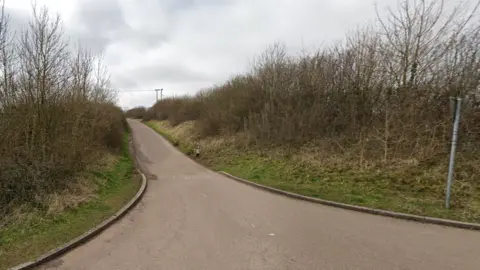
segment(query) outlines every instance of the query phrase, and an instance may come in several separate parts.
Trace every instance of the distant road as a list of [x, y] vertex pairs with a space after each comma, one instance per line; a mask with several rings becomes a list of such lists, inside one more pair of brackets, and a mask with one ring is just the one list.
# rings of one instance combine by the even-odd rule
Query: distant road
[[295, 200], [256, 189], [208, 171], [187, 158], [153, 131], [139, 122], [128, 120], [133, 131], [140, 161], [144, 169], [150, 174], [148, 188], [143, 200], [123, 219], [86, 244], [68, 253], [57, 260], [45, 265], [44, 269], [132, 270], [137, 269], [193, 270], [210, 269], [226, 270], [265, 269], [277, 270], [286, 269], [355, 269], [382, 270], [405, 269], [460, 270], [465, 269], [480, 270], [480, 232], [429, 225], [360, 213]]

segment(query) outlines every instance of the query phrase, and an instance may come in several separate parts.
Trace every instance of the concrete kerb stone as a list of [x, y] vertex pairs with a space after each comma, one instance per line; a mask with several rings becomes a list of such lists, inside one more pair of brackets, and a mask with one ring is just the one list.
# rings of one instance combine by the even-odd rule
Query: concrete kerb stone
[[[359, 206], [347, 204], [310, 197], [269, 187], [246, 180], [232, 175], [222, 171], [217, 172], [218, 173], [229, 178], [254, 187], [291, 198], [340, 208], [361, 212], [383, 216], [430, 224], [440, 225], [471, 230], [480, 230], [480, 224], [463, 222], [452, 220], [421, 216], [396, 212]], [[200, 163], [196, 159], [191, 157], [180, 151], [175, 147], [180, 152], [201, 166], [211, 171], [211, 170]], [[169, 143], [171, 143], [164, 136], [155, 130], [149, 127], [151, 129], [157, 134]]]
[[[470, 223], [446, 219], [415, 215], [396, 212], [359, 206], [330, 201], [289, 192], [274, 188], [255, 183], [251, 181], [243, 179], [222, 171], [218, 171], [217, 173], [242, 183], [273, 193], [285, 196], [291, 198], [325, 205], [354, 211], [401, 219], [429, 224], [433, 224], [463, 229], [474, 230], [480, 230], [480, 224], [474, 223]], [[200, 163], [196, 159], [189, 156], [182, 152], [176, 147], [175, 147], [178, 151], [207, 170], [212, 171]], [[157, 134], [171, 144], [163, 135], [146, 125], [148, 127]]]
[[480, 230], [480, 224], [463, 222], [453, 220], [436, 218], [402, 213], [377, 209], [353, 205], [335, 202], [302, 195], [285, 191], [255, 183], [254, 182], [237, 177], [222, 171], [218, 172], [229, 178], [254, 187], [267, 191], [288, 197], [295, 199], [341, 208], [349, 210], [384, 216], [430, 224], [440, 225], [471, 230]]
[[132, 137], [131, 155], [134, 161], [137, 172], [142, 176], [142, 183], [140, 188], [134, 197], [124, 206], [112, 216], [98, 225], [81, 235], [67, 243], [52, 250], [40, 256], [34, 260], [9, 268], [9, 270], [21, 270], [30, 269], [52, 260], [69, 251], [85, 243], [112, 225], [122, 217], [140, 201], [146, 190], [148, 181], [144, 173], [140, 169], [135, 152], [135, 148]]

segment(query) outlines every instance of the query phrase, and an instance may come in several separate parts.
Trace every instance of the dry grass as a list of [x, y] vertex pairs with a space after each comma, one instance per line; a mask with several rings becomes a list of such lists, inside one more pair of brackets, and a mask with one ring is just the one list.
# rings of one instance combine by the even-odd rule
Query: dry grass
[[[276, 44], [257, 57], [250, 72], [232, 78], [222, 84], [200, 92], [194, 96], [164, 99], [145, 111], [143, 119], [169, 121], [159, 126], [161, 132], [188, 154], [194, 143], [201, 143], [203, 162], [228, 170], [250, 179], [312, 195], [342, 201], [409, 212], [477, 221], [479, 213], [480, 137], [480, 58], [478, 54], [480, 36], [478, 0], [471, 0], [475, 9], [467, 9], [460, 3], [452, 12], [442, 9], [444, 1], [422, 1], [400, 0], [397, 9], [376, 22], [351, 33], [340, 43], [300, 55], [287, 55], [286, 45]], [[452, 114], [449, 97], [463, 97], [459, 144], [457, 148], [453, 211], [443, 210], [443, 201], [452, 125]]]
[[[93, 176], [90, 172], [103, 171], [113, 171], [117, 165], [119, 160], [118, 156], [109, 152], [98, 152], [98, 158], [94, 158], [97, 162], [89, 164], [86, 168], [86, 172], [73, 176], [75, 179], [71, 180], [72, 183], [66, 189], [59, 192], [55, 192], [47, 195], [45, 199], [45, 203], [48, 207], [46, 213], [49, 215], [54, 215], [59, 214], [68, 209], [74, 209], [78, 207], [82, 204], [98, 198], [99, 187], [105, 184], [108, 180], [107, 178], [101, 178]], [[92, 183], [96, 183], [96, 185], [92, 185]]]
[[[94, 55], [86, 48], [78, 47], [73, 50], [63, 33], [61, 19], [49, 13], [46, 8], [38, 9], [34, 6], [31, 20], [20, 35], [9, 31], [9, 20], [2, 7], [0, 17], [0, 210], [0, 269], [36, 256], [78, 236], [111, 215], [135, 194], [139, 182], [131, 182], [132, 163], [125, 149], [125, 132], [128, 128], [122, 110], [115, 105], [115, 96], [109, 87], [108, 75], [99, 55]], [[123, 156], [119, 156], [123, 146]]]
[[81, 174], [106, 151], [117, 154], [121, 147], [125, 126], [125, 120], [122, 111], [114, 105], [115, 97], [109, 89], [108, 77], [99, 57], [91, 54], [87, 48], [79, 48], [75, 51], [70, 51], [61, 30], [62, 25], [59, 17], [51, 16], [47, 9], [38, 9], [34, 6], [32, 19], [21, 35], [14, 35], [8, 28], [8, 16], [0, 13], [0, 112], [0, 179], [0, 220], [8, 216], [19, 207], [33, 208], [55, 212], [89, 199], [93, 191], [85, 185], [89, 181]]
[[[202, 148], [202, 162], [251, 180], [304, 194], [345, 202], [412, 213], [479, 222], [480, 182], [480, 99], [480, 59], [477, 48], [480, 43], [479, 8], [480, 1], [472, 0], [474, 9], [468, 9], [460, 2], [455, 10], [448, 11], [442, 8], [445, 1], [425, 1], [399, 0], [398, 8], [385, 16], [379, 16], [377, 22], [350, 33], [341, 43], [299, 55], [287, 55], [286, 45], [276, 44], [255, 59], [250, 72], [232, 78], [222, 84], [200, 92], [194, 96], [164, 99], [145, 111], [144, 120], [167, 120], [156, 128], [185, 152], [190, 154], [192, 145], [199, 143]], [[459, 142], [457, 146], [452, 210], [444, 210], [443, 202], [452, 128], [452, 113], [449, 97], [463, 98]]]
[[[195, 136], [195, 124], [191, 123], [178, 125], [173, 127], [167, 122], [151, 121], [147, 124], [170, 140], [177, 142], [180, 149], [185, 153], [189, 153], [183, 145], [201, 144], [202, 154], [199, 161], [213, 169], [225, 171], [237, 176], [265, 185], [309, 196], [346, 203], [413, 214], [453, 219], [472, 222], [480, 222], [480, 183], [466, 180], [459, 180], [455, 182], [452, 195], [452, 209], [448, 210], [443, 207], [444, 201], [443, 193], [445, 173], [445, 166], [440, 165], [418, 164], [414, 162], [409, 162], [405, 165], [392, 164], [387, 167], [370, 166], [358, 167], [358, 161], [346, 158], [341, 155], [329, 157], [322, 153], [311, 149], [302, 149], [302, 151], [293, 151], [281, 147], [273, 148], [262, 148], [246, 147], [239, 143], [239, 136], [199, 138]], [[474, 163], [459, 161], [458, 171], [461, 171]]]
[[32, 259], [71, 240], [102, 222], [116, 212], [135, 195], [141, 185], [141, 179], [140, 175], [133, 174], [133, 163], [128, 151], [128, 136], [125, 136], [123, 151], [121, 155], [113, 155], [105, 153], [103, 162], [90, 167], [89, 172], [82, 172], [79, 176], [84, 182], [77, 182], [80, 190], [49, 196], [50, 209], [41, 209], [25, 206], [15, 208], [14, 213], [9, 216], [11, 220], [6, 224], [0, 225], [0, 270]]
[[[480, 27], [475, 19], [479, 9], [465, 10], [461, 4], [449, 15], [442, 8], [443, 1], [421, 1], [399, 0], [399, 9], [388, 16], [390, 20], [367, 26], [346, 36], [343, 43], [298, 56], [287, 55], [285, 45], [276, 44], [255, 59], [253, 67], [249, 73], [234, 77], [222, 84], [200, 92], [194, 96], [164, 99], [145, 111], [144, 119], [167, 120], [174, 126], [186, 121], [196, 120], [196, 134], [202, 137], [223, 135], [232, 136], [242, 133], [247, 139], [247, 143], [263, 147], [299, 148], [307, 146], [330, 155], [342, 155], [358, 161], [361, 166], [400, 164], [407, 162], [421, 162], [426, 160], [441, 159], [448, 154], [448, 146], [451, 134], [451, 115], [448, 97], [455, 96], [464, 98], [462, 106], [461, 142], [459, 146], [460, 155], [475, 157], [480, 153], [480, 129], [476, 123], [480, 120], [479, 102], [480, 76], [480, 58], [477, 51], [480, 40]], [[445, 18], [438, 21], [433, 18]], [[440, 27], [440, 21], [446, 23]]]

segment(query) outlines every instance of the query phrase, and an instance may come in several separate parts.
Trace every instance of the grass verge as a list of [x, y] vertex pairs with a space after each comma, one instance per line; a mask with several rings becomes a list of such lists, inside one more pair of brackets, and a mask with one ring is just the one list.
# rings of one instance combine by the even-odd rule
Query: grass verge
[[136, 195], [141, 183], [140, 176], [134, 173], [133, 162], [128, 149], [128, 137], [126, 134], [121, 155], [113, 157], [108, 165], [98, 167], [84, 174], [88, 178], [90, 183], [95, 186], [95, 193], [93, 199], [74, 208], [67, 209], [58, 214], [48, 214], [43, 211], [33, 210], [18, 222], [11, 224], [0, 230], [0, 269], [5, 269], [32, 259], [71, 240], [104, 221], [120, 209]]
[[153, 121], [149, 121], [144, 123], [161, 135], [166, 139], [173, 145], [178, 148], [184, 153], [189, 156], [194, 153], [194, 143], [189, 138], [189, 136], [181, 136], [186, 134], [186, 132], [193, 130], [193, 126], [188, 123], [185, 123], [178, 128], [177, 130], [172, 133], [172, 130], [169, 129], [169, 124], [165, 122]]
[[[253, 150], [236, 146], [233, 138], [209, 138], [195, 142], [201, 144], [202, 154], [198, 161], [213, 170], [224, 171], [236, 176], [264, 185], [308, 196], [344, 203], [400, 212], [405, 213], [480, 223], [480, 185], [459, 181], [454, 185], [452, 195], [452, 209], [444, 209], [444, 197], [443, 193], [444, 181], [439, 181], [438, 176], [443, 174], [438, 167], [430, 167], [423, 165], [406, 167], [388, 170], [350, 168], [346, 166], [330, 166], [325, 162], [320, 164], [312, 161], [307, 161], [301, 156], [286, 156], [277, 153], [272, 149]], [[190, 134], [194, 134], [193, 125], [187, 122], [172, 128], [167, 122], [150, 121], [146, 123], [186, 154], [190, 154], [195, 139]]]

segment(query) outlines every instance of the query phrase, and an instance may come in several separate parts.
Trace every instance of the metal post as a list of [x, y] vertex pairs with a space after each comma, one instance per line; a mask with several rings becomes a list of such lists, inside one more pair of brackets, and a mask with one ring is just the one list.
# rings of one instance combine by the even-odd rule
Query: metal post
[[454, 124], [455, 120], [456, 110], [457, 98], [453, 97], [450, 97], [450, 111], [452, 115], [452, 125]]
[[454, 109], [455, 107], [454, 121], [452, 139], [451, 144], [451, 148], [449, 165], [447, 183], [446, 193], [445, 206], [448, 209], [450, 206], [450, 199], [452, 183], [453, 179], [454, 163], [456, 147], [458, 136], [458, 132], [460, 120], [460, 116], [461, 98], [456, 98], [455, 100], [455, 104]]
[[200, 155], [200, 144], [197, 143], [196, 145], [195, 152], [195, 156], [197, 159]]

